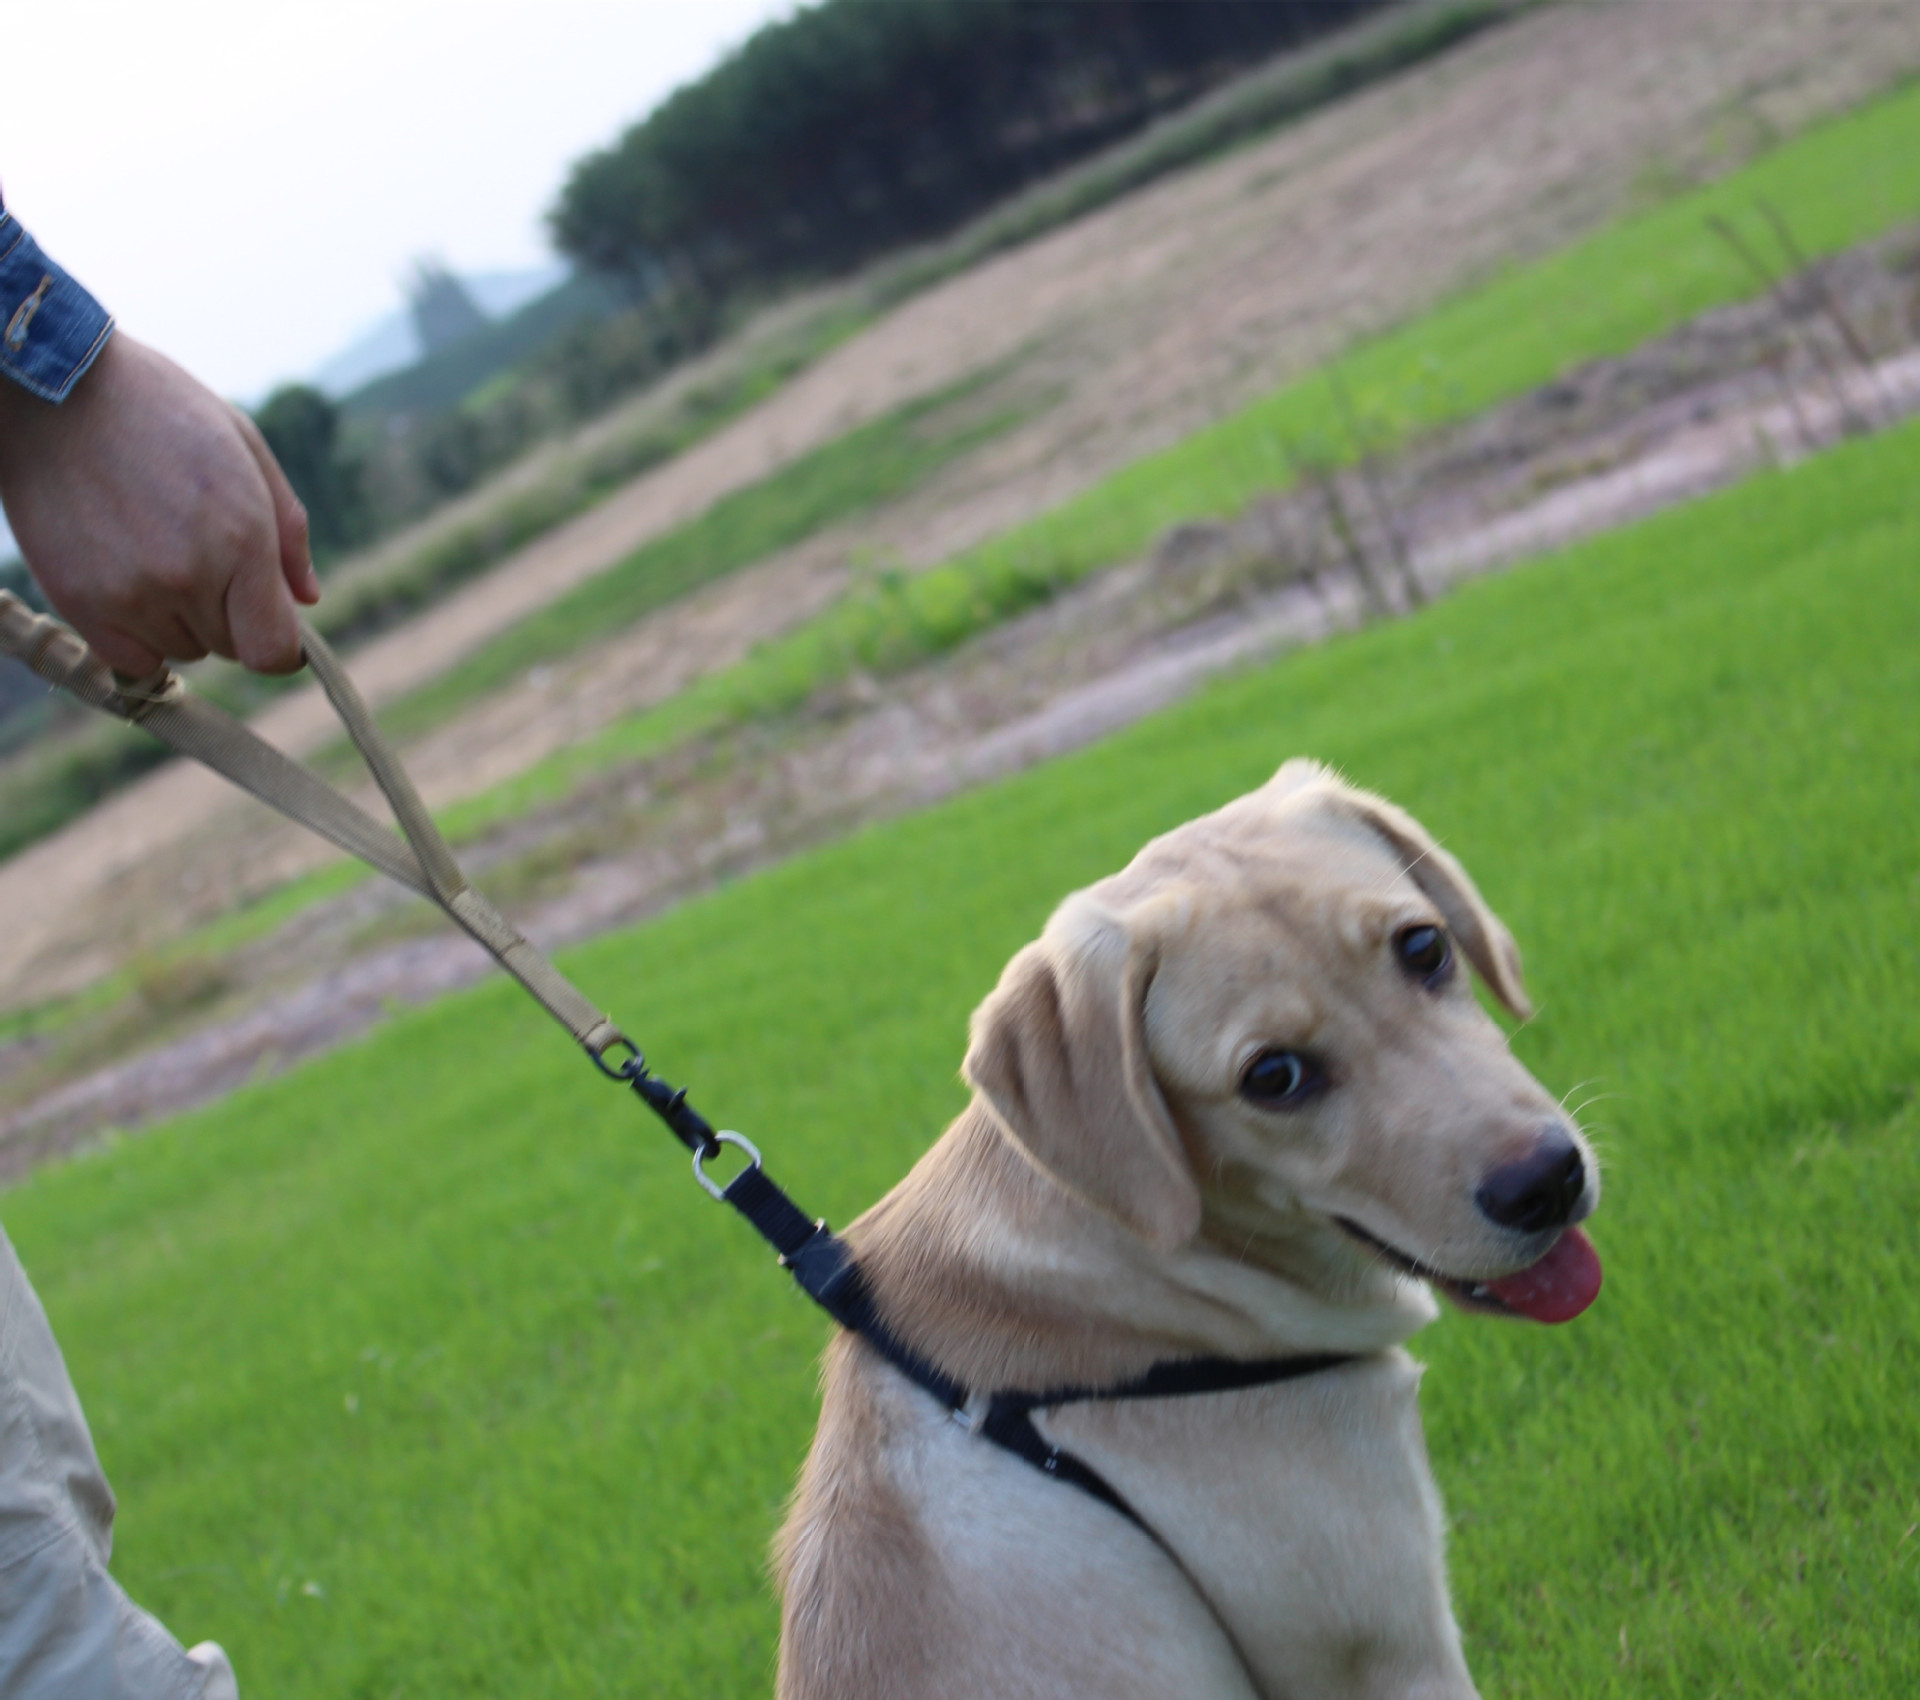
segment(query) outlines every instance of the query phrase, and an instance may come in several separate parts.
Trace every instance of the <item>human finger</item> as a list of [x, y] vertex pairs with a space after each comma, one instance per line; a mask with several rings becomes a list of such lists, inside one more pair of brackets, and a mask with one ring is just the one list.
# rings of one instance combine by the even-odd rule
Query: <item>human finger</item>
[[249, 562], [229, 580], [225, 598], [226, 625], [231, 635], [233, 657], [250, 671], [280, 675], [297, 671], [303, 663], [301, 636], [294, 604], [282, 575], [259, 562]]
[[165, 658], [140, 639], [114, 626], [94, 626], [86, 630], [76, 626], [94, 653], [116, 672], [131, 677], [143, 677], [157, 671]]
[[298, 601], [309, 606], [318, 602], [321, 593], [318, 578], [312, 563], [308, 515], [254, 421], [241, 410], [235, 409], [237, 425], [264, 478], [273, 507], [284, 583]]
[[142, 618], [135, 627], [110, 615], [91, 617], [83, 614], [71, 622], [93, 652], [116, 672], [134, 678], [146, 677], [167, 662], [193, 662], [210, 653], [187, 621], [173, 612], [157, 616], [142, 609]]

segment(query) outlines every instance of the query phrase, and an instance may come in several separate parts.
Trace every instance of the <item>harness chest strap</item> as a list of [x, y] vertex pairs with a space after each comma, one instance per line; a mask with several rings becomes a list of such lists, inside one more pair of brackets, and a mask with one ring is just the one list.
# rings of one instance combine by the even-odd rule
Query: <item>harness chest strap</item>
[[845, 1328], [863, 1338], [886, 1361], [948, 1409], [953, 1420], [1057, 1480], [1076, 1486], [1126, 1517], [1173, 1556], [1162, 1537], [1106, 1478], [1080, 1457], [1046, 1440], [1034, 1424], [1033, 1413], [1069, 1404], [1181, 1397], [1248, 1389], [1306, 1377], [1355, 1361], [1356, 1354], [1327, 1352], [1246, 1361], [1214, 1356], [1162, 1361], [1138, 1377], [1111, 1387], [1068, 1386], [1042, 1390], [1003, 1390], [981, 1397], [904, 1344], [879, 1315], [852, 1250], [821, 1221], [810, 1221], [756, 1163], [718, 1194], [742, 1213], [773, 1246], [802, 1289]]
[[[0, 651], [89, 706], [134, 724], [442, 908], [570, 1032], [604, 1074], [631, 1087], [693, 1154], [696, 1177], [712, 1195], [730, 1204], [771, 1244], [805, 1293], [949, 1411], [956, 1421], [1052, 1477], [1078, 1487], [1130, 1519], [1165, 1548], [1165, 1543], [1116, 1489], [1083, 1460], [1047, 1442], [1034, 1425], [1033, 1412], [1071, 1403], [1182, 1396], [1247, 1388], [1307, 1376], [1351, 1361], [1351, 1354], [1315, 1354], [1256, 1361], [1204, 1358], [1163, 1363], [1120, 1387], [1003, 1391], [980, 1397], [907, 1347], [880, 1318], [852, 1252], [822, 1221], [808, 1218], [764, 1171], [758, 1151], [738, 1134], [713, 1128], [680, 1091], [650, 1072], [638, 1048], [467, 881], [418, 793], [339, 660], [302, 617], [304, 656], [394, 813], [405, 842], [329, 784], [163, 669], [137, 682], [116, 674], [69, 627], [35, 613], [14, 595], [0, 590]], [[749, 1154], [749, 1166], [724, 1187], [707, 1178], [703, 1165], [728, 1143]]]

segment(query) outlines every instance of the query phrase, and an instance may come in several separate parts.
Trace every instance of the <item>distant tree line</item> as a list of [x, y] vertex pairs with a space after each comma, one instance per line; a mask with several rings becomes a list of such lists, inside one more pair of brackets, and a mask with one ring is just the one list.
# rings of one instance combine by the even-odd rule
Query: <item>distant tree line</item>
[[578, 162], [550, 216], [557, 247], [580, 264], [617, 280], [660, 316], [665, 337], [695, 336], [730, 298], [847, 269], [892, 247], [947, 231], [997, 198], [1130, 132], [1242, 67], [1343, 25], [1388, 0], [826, 0], [760, 32], [701, 81], [682, 87], [613, 145]]
[[320, 561], [344, 552], [365, 540], [371, 528], [363, 491], [361, 463], [341, 442], [339, 409], [323, 392], [304, 383], [284, 386], [272, 393], [254, 413], [255, 421], [307, 511], [311, 544]]
[[[309, 511], [316, 553], [324, 567], [467, 490], [536, 441], [595, 414], [698, 350], [756, 301], [795, 282], [846, 271], [901, 245], [950, 231], [1031, 182], [1104, 148], [1255, 63], [1394, 5], [1396, 0], [827, 0], [759, 33], [704, 79], [679, 91], [613, 146], [578, 163], [551, 216], [559, 246], [584, 270], [566, 285], [504, 320], [482, 322], [455, 280], [426, 264], [409, 292], [416, 310], [451, 305], [437, 352], [336, 402], [306, 384], [275, 392], [255, 415]], [[1249, 113], [1266, 125], [1434, 51], [1498, 13], [1497, 0], [1463, 0], [1430, 21], [1319, 69]]]

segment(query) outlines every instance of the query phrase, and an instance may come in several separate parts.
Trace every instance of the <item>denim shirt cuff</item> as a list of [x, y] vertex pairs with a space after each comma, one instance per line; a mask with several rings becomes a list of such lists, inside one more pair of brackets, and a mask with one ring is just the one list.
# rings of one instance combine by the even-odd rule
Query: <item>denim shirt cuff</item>
[[15, 218], [0, 205], [0, 374], [48, 402], [61, 403], [103, 348], [115, 325], [112, 317], [58, 265], [49, 259]]

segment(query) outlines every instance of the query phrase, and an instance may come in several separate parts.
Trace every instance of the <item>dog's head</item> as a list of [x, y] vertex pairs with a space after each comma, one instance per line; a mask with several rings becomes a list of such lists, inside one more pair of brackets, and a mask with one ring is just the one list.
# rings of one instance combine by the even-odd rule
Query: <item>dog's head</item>
[[1383, 1263], [1431, 1281], [1461, 1304], [1557, 1322], [1580, 1312], [1599, 1289], [1599, 1264], [1578, 1224], [1598, 1203], [1598, 1167], [1573, 1121], [1519, 1063], [1468, 985], [1469, 965], [1513, 1014], [1529, 1013], [1516, 945], [1463, 870], [1409, 815], [1309, 762], [1290, 762], [1262, 789], [1149, 844], [1126, 870], [1067, 900], [977, 1013], [965, 1074], [1028, 1157], [1163, 1252], [1206, 1238], [1333, 1287], [1363, 1283]]

